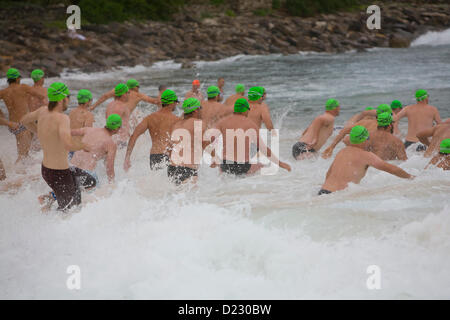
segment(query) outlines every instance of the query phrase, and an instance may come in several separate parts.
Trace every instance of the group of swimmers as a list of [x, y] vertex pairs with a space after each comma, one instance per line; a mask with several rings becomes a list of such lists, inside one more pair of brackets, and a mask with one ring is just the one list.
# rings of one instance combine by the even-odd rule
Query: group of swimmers
[[[258, 86], [250, 88], [246, 97], [244, 84], [237, 84], [235, 94], [225, 99], [223, 89], [226, 81], [219, 77], [217, 85], [208, 87], [205, 100], [200, 90], [200, 81], [195, 79], [182, 104], [183, 117], [175, 116], [174, 111], [179, 102], [177, 94], [165, 86], [159, 86], [159, 97], [151, 97], [139, 92], [140, 83], [135, 79], [130, 79], [104, 94], [93, 104], [93, 94], [87, 89], [80, 89], [77, 94], [78, 106], [65, 115], [70, 97], [70, 90], [64, 83], [54, 82], [48, 88], [44, 88], [44, 72], [38, 69], [30, 73], [35, 85], [31, 86], [20, 83], [21, 75], [17, 69], [11, 68], [6, 73], [8, 87], [0, 91], [0, 96], [9, 111], [9, 121], [0, 113], [0, 125], [6, 125], [16, 138], [19, 162], [26, 158], [31, 148], [43, 151], [41, 174], [52, 191], [38, 198], [48, 209], [55, 200], [59, 210], [66, 210], [81, 203], [81, 187], [89, 191], [100, 183], [95, 171], [98, 160], [104, 160], [109, 182], [113, 182], [115, 177], [114, 164], [118, 148], [127, 148], [123, 167], [126, 172], [131, 166], [131, 157], [138, 138], [148, 130], [152, 141], [149, 162], [151, 171], [165, 169], [170, 180], [177, 184], [196, 181], [203, 153], [208, 152], [214, 160], [210, 167], [219, 167], [221, 172], [237, 176], [252, 175], [265, 166], [252, 160], [260, 154], [287, 171], [291, 171], [289, 164], [280, 161], [272, 150], [266, 146], [258, 133], [263, 123], [268, 130], [274, 129], [269, 107], [265, 101], [267, 93], [264, 87]], [[369, 166], [388, 172], [402, 178], [414, 177], [386, 160], [407, 160], [405, 149], [420, 142], [417, 151], [425, 151], [425, 156], [434, 156], [429, 163], [445, 170], [450, 170], [450, 119], [442, 122], [437, 109], [429, 104], [428, 92], [419, 89], [416, 93], [416, 104], [403, 107], [400, 101], [394, 100], [391, 105], [381, 104], [377, 108], [369, 107], [351, 117], [328, 148], [321, 154], [325, 158], [331, 157], [335, 147], [342, 140], [347, 146], [337, 154], [329, 170], [319, 194], [325, 194], [344, 189], [351, 183], [358, 183], [364, 177]], [[340, 114], [340, 103], [335, 99], [329, 99], [325, 105], [325, 112], [315, 118], [292, 148], [293, 158], [299, 160], [314, 157], [333, 133], [335, 118]], [[141, 101], [156, 105], [158, 109], [138, 123], [132, 113]], [[102, 127], [93, 127], [94, 119], [92, 110], [109, 99], [114, 99], [107, 105], [105, 114], [106, 124]], [[404, 144], [399, 138], [398, 120], [408, 117], [408, 133]], [[212, 146], [218, 142], [220, 136], [223, 140], [221, 154]], [[0, 178], [6, 179], [6, 174], [0, 159]]]

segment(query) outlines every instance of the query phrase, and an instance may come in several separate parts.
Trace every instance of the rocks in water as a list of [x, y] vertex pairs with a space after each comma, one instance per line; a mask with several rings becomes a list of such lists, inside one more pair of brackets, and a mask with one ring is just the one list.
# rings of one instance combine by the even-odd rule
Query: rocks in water
[[412, 33], [399, 29], [397, 29], [394, 33], [390, 35], [389, 40], [389, 47], [396, 48], [404, 48], [409, 47], [410, 44], [414, 37]]
[[[342, 52], [352, 49], [363, 51], [371, 47], [386, 47], [401, 48], [408, 47], [413, 39], [431, 29], [436, 30], [450, 27], [450, 4], [443, 3], [437, 4], [417, 3], [413, 2], [411, 6], [388, 3], [380, 4], [382, 11], [381, 30], [369, 30], [365, 24], [368, 17], [364, 9], [359, 12], [338, 12], [334, 14], [324, 14], [307, 18], [286, 16], [278, 11], [266, 16], [257, 16], [245, 11], [237, 16], [216, 15], [202, 18], [200, 12], [195, 12], [187, 7], [170, 21], [166, 22], [155, 21], [115, 23], [104, 25], [85, 24], [78, 32], [85, 40], [69, 37], [67, 30], [49, 26], [45, 21], [52, 21], [65, 14], [64, 7], [56, 6], [54, 10], [41, 10], [34, 8], [21, 11], [7, 9], [0, 11], [0, 71], [4, 72], [11, 66], [17, 67], [25, 74], [38, 67], [43, 68], [49, 76], [58, 76], [63, 69], [79, 69], [90, 72], [108, 69], [119, 66], [150, 65], [157, 61], [172, 59], [181, 64], [182, 68], [195, 68], [194, 60], [215, 60], [239, 54], [294, 54], [300, 51]], [[41, 16], [43, 20], [37, 22], [30, 17]]]

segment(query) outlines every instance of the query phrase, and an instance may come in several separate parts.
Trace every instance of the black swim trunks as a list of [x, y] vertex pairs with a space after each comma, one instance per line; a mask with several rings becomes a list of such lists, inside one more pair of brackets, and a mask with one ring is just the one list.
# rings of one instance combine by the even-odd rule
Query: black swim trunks
[[[428, 147], [422, 144], [419, 144], [416, 149], [416, 151], [420, 152], [422, 151], [426, 151], [427, 148]], [[417, 142], [413, 142], [411, 141], [405, 140], [404, 145], [406, 150], [410, 145], [411, 145]]]
[[76, 167], [70, 167], [70, 171], [71, 171], [75, 179], [77, 184], [79, 187], [83, 187], [85, 189], [90, 189], [95, 188], [98, 184], [98, 178], [95, 173], [92, 173], [86, 170], [81, 169]]
[[312, 152], [316, 152], [313, 148], [309, 149], [306, 143], [302, 142], [298, 142], [293, 146], [292, 151], [292, 153], [294, 158], [297, 159], [297, 156], [303, 153]]
[[243, 163], [239, 163], [235, 161], [231, 161], [223, 160], [223, 164], [220, 165], [222, 171], [228, 174], [233, 174], [237, 176], [247, 174], [251, 167], [251, 164], [247, 162]]
[[333, 192], [323, 189], [321, 189], [318, 194], [318, 195], [329, 194]]
[[179, 185], [184, 181], [194, 176], [198, 176], [198, 171], [197, 169], [189, 168], [190, 167], [177, 166], [169, 165], [167, 171], [168, 177], [177, 185]]
[[81, 204], [81, 192], [79, 186], [73, 173], [70, 169], [65, 169], [61, 170], [55, 169], [49, 169], [42, 165], [41, 172], [43, 178], [49, 186], [53, 191], [56, 197], [58, 204], [58, 210], [64, 211], [74, 206]]
[[24, 125], [20, 123], [17, 129], [13, 130], [14, 129], [8, 128], [8, 129], [12, 134], [17, 135], [21, 133], [26, 130], [27, 130], [25, 126]]
[[162, 169], [166, 166], [169, 161], [169, 156], [165, 154], [150, 154], [150, 169], [153, 170], [157, 170]]

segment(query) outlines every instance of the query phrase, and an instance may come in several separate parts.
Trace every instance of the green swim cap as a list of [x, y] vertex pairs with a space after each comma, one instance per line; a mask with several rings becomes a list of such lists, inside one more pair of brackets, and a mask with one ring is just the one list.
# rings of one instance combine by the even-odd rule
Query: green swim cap
[[375, 110], [375, 108], [370, 106], [365, 109], [366, 111], [369, 110]]
[[236, 85], [235, 89], [236, 93], [246, 92], [245, 91], [245, 86], [243, 84], [240, 84]]
[[364, 142], [368, 139], [369, 135], [369, 133], [367, 129], [363, 126], [358, 125], [358, 126], [353, 127], [350, 133], [350, 142], [353, 144], [360, 144]]
[[390, 114], [392, 114], [393, 113], [391, 107], [387, 104], [380, 104], [377, 108], [376, 113], [377, 111], [377, 116], [382, 113], [387, 112]]
[[443, 140], [442, 139], [440, 146], [440, 153], [449, 154], [450, 154], [450, 139], [448, 138]]
[[428, 94], [426, 90], [422, 89], [418, 90], [417, 90], [415, 94], [417, 102], [418, 101], [422, 101], [426, 99], [427, 97], [428, 99]]
[[207, 90], [207, 94], [208, 98], [213, 98], [219, 95], [220, 93], [220, 89], [216, 86], [209, 86]]
[[77, 95], [77, 99], [79, 104], [83, 104], [89, 102], [91, 99], [92, 101], [92, 94], [89, 90], [85, 89], [80, 89]]
[[126, 84], [130, 90], [132, 88], [138, 87], [140, 86], [139, 82], [135, 79], [130, 79], [126, 82]]
[[115, 130], [121, 127], [122, 125], [122, 120], [119, 114], [111, 114], [107, 119], [106, 124], [106, 128], [107, 128], [111, 130]]
[[44, 73], [43, 70], [39, 69], [36, 69], [31, 72], [31, 78], [32, 78], [34, 82], [36, 82], [43, 78], [44, 77]]
[[56, 102], [61, 101], [65, 98], [70, 95], [70, 93], [68, 87], [63, 83], [59, 82], [55, 82], [51, 84], [47, 90], [48, 94], [48, 100], [51, 102]]
[[115, 88], [115, 95], [116, 97], [120, 97], [129, 91], [129, 89], [127, 85], [123, 83], [119, 83]]
[[13, 68], [12, 68], [8, 69], [8, 70], [6, 74], [7, 79], [16, 79], [20, 77], [21, 77], [20, 73], [17, 69]]
[[188, 114], [191, 113], [201, 107], [201, 102], [197, 99], [193, 97], [190, 98], [186, 99], [183, 103], [182, 107], [184, 111], [184, 114]]
[[234, 105], [234, 112], [238, 113], [242, 113], [248, 111], [246, 110], [250, 110], [249, 104], [247, 100], [243, 98], [238, 98], [240, 99], [237, 99]]
[[173, 90], [167, 89], [161, 94], [161, 100], [162, 104], [166, 105], [171, 104], [175, 102], [178, 102], [178, 98]]
[[336, 109], [338, 106], [339, 108], [339, 102], [335, 99], [329, 99], [328, 101], [327, 99], [326, 106], [326, 110], [328, 110], [328, 111]]
[[253, 87], [249, 89], [248, 95], [248, 99], [251, 101], [256, 101], [262, 98], [262, 97], [264, 93], [264, 89], [261, 87]]
[[379, 114], [377, 117], [378, 126], [385, 127], [389, 126], [393, 121], [393, 119], [390, 113], [386, 112]]
[[398, 109], [400, 108], [401, 110], [402, 106], [402, 103], [398, 100], [393, 100], [391, 103], [391, 109]]

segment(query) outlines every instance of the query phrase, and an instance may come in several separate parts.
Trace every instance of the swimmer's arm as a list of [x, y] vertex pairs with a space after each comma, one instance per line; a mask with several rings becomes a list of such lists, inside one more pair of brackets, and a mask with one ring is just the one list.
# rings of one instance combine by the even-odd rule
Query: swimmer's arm
[[104, 94], [91, 106], [89, 110], [91, 111], [95, 109], [96, 107], [104, 102], [109, 99], [114, 97], [114, 89], [113, 89]]
[[329, 158], [333, 153], [334, 149], [339, 142], [351, 131], [351, 126], [347, 127], [345, 127], [341, 130], [328, 148], [323, 151], [322, 156], [324, 158]]
[[106, 147], [107, 149], [107, 155], [105, 159], [105, 165], [109, 183], [113, 183], [115, 178], [114, 164], [116, 155], [117, 147], [115, 143], [113, 142], [109, 142]]
[[137, 127], [135, 129], [129, 140], [126, 153], [125, 160], [125, 161], [129, 161], [136, 142], [139, 136], [143, 134], [148, 128], [148, 120], [146, 117], [145, 119], [141, 121]]
[[426, 129], [421, 131], [416, 134], [417, 137], [421, 143], [427, 146], [429, 146], [430, 143], [428, 137], [429, 137], [433, 136], [435, 131], [436, 127], [431, 127], [433, 128]]
[[79, 141], [72, 139], [71, 131], [70, 126], [70, 122], [69, 118], [67, 116], [63, 117], [59, 120], [59, 126], [58, 130], [59, 136], [64, 144], [67, 150], [74, 151], [85, 149], [85, 145]]
[[24, 84], [25, 92], [29, 94], [30, 95], [42, 100], [48, 98], [45, 95], [40, 92], [40, 90], [35, 89], [32, 87]]
[[402, 141], [398, 141], [397, 146], [397, 157], [399, 160], [406, 161], [408, 159], [404, 145]]
[[369, 165], [379, 170], [381, 170], [401, 178], [408, 179], [414, 178], [413, 177], [413, 176], [407, 173], [407, 172], [400, 168], [394, 165], [388, 163], [384, 161], [376, 155], [372, 153], [369, 153], [368, 165]]
[[28, 113], [24, 116], [22, 117], [20, 121], [26, 128], [34, 133], [37, 133], [37, 129], [36, 122], [38, 118], [39, 114], [43, 108], [47, 108], [46, 107], [42, 107], [32, 112]]
[[144, 101], [152, 104], [159, 105], [161, 103], [160, 99], [151, 97], [141, 93], [139, 93], [139, 97], [140, 101]]
[[442, 123], [442, 122], [439, 112], [437, 108], [435, 108], [435, 112], [434, 119], [437, 125]]
[[365, 110], [357, 115], [354, 120], [352, 124], [352, 125], [357, 122], [368, 116], [376, 116], [376, 110]]
[[6, 119], [4, 116], [3, 112], [0, 109], [0, 125], [4, 125], [10, 127], [8, 128], [14, 129], [18, 127], [18, 123], [12, 122]]
[[402, 109], [399, 113], [395, 115], [394, 113], [393, 117], [393, 121], [397, 122], [398, 121], [404, 117], [408, 116], [407, 115], [407, 113], [408, 107], [406, 107]]
[[270, 111], [268, 107], [264, 107], [262, 113], [262, 120], [268, 130], [273, 130], [274, 128], [270, 113]]
[[[282, 168], [288, 171], [291, 171], [291, 167], [288, 164], [283, 162], [279, 160], [269, 147], [266, 146], [260, 136], [258, 136], [257, 141], [257, 150], [261, 151], [270, 161]], [[258, 128], [253, 128], [256, 130]]]

